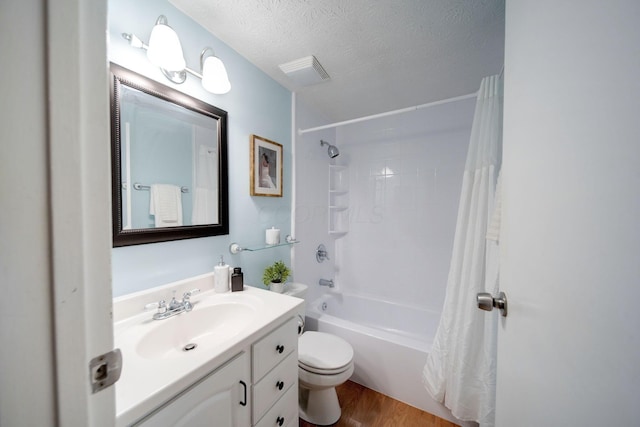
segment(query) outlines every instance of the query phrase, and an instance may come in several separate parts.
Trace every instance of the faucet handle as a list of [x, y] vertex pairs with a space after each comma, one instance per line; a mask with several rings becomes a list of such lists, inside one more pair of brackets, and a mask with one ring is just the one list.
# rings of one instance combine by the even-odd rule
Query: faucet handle
[[316, 252], [316, 259], [318, 263], [320, 263], [326, 260], [330, 260], [328, 253], [324, 244], [320, 244], [317, 249]]
[[167, 308], [165, 300], [160, 300], [160, 301], [147, 304], [143, 307], [145, 311], [151, 310], [157, 308], [159, 313], [165, 312]]
[[194, 294], [200, 292], [200, 289], [196, 288], [186, 292], [183, 295], [183, 301], [182, 303], [185, 310], [186, 311], [190, 311], [193, 309], [193, 305], [190, 301], [190, 297]]
[[200, 290], [199, 288], [195, 288], [191, 290], [184, 293], [183, 296], [183, 300], [189, 300], [189, 299], [191, 296], [200, 292]]

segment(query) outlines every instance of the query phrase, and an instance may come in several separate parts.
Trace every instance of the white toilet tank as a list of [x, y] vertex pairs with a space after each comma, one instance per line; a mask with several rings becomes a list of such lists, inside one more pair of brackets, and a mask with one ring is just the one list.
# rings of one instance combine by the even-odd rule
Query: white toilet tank
[[306, 284], [291, 282], [292, 283], [287, 283], [285, 287], [284, 294], [293, 296], [298, 298], [305, 299], [307, 293], [308, 287]]

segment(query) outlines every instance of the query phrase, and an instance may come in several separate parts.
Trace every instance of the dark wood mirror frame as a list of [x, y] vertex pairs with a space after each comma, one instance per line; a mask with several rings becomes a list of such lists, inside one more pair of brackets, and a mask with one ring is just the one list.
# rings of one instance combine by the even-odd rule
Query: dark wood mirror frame
[[[227, 112], [190, 96], [161, 84], [111, 62], [110, 66], [111, 74], [110, 94], [111, 104], [112, 175], [113, 246], [116, 247], [229, 234], [228, 181], [227, 136]], [[123, 224], [121, 186], [122, 181], [121, 170], [121, 151], [120, 98], [122, 84], [128, 86], [169, 102], [210, 117], [218, 121], [218, 191], [219, 223], [215, 224], [155, 228], [133, 229], [123, 229]]]

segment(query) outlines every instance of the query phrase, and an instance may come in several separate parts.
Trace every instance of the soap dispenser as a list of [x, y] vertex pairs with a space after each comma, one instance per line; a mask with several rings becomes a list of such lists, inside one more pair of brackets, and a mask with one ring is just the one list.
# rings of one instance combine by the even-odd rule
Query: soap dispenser
[[232, 292], [243, 291], [243, 274], [240, 267], [235, 267], [231, 276], [231, 290]]
[[214, 271], [214, 289], [216, 293], [223, 293], [229, 291], [229, 286], [230, 276], [229, 272], [230, 268], [224, 261], [222, 254], [220, 257], [220, 262], [215, 266]]

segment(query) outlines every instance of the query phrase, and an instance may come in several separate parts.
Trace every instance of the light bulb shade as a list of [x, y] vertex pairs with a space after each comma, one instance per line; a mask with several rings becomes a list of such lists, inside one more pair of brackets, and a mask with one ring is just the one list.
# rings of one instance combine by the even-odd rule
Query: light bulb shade
[[216, 94], [224, 94], [230, 91], [231, 87], [226, 69], [222, 61], [215, 56], [209, 56], [204, 61], [202, 69], [202, 85], [206, 91]]
[[153, 28], [150, 37], [147, 52], [147, 56], [150, 62], [159, 67], [169, 71], [180, 71], [185, 69], [186, 65], [180, 41], [175, 31], [167, 25], [158, 22]]

